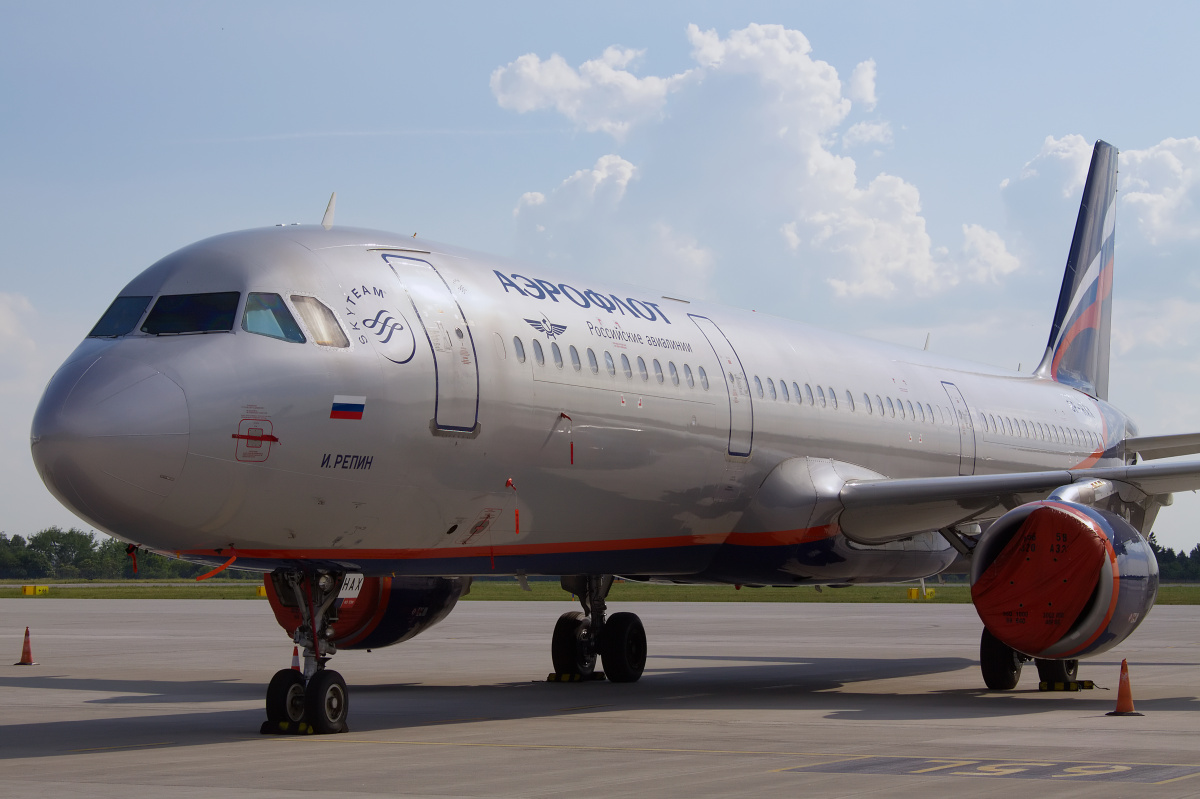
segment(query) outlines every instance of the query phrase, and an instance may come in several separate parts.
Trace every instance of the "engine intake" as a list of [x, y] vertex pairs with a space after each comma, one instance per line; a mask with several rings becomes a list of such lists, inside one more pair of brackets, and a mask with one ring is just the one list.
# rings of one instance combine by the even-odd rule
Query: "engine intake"
[[1072, 659], [1099, 654], [1119, 644], [1133, 632], [1155, 603], [1159, 581], [1157, 561], [1146, 539], [1125, 520], [1111, 512], [1069, 502], [1046, 500], [1025, 504], [1007, 513], [989, 527], [974, 550], [972, 568], [972, 601], [985, 626], [996, 638], [1021, 653], [1041, 659]]
[[[335, 615], [332, 625], [335, 632], [332, 640], [339, 649], [362, 649], [384, 647], [409, 639], [445, 618], [469, 586], [469, 578], [415, 577], [365, 577], [351, 573], [346, 577], [341, 594], [335, 602]], [[281, 578], [269, 573], [264, 578], [268, 598], [277, 621], [291, 636], [301, 623], [301, 617], [294, 595]]]

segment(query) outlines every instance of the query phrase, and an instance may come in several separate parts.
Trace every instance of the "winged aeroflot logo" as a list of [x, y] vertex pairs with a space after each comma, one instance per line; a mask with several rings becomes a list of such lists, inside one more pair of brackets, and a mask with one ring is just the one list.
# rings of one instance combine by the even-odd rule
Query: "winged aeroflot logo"
[[544, 315], [541, 320], [525, 319], [534, 329], [544, 333], [550, 338], [554, 338], [567, 330], [567, 326], [558, 324], [551, 323]]

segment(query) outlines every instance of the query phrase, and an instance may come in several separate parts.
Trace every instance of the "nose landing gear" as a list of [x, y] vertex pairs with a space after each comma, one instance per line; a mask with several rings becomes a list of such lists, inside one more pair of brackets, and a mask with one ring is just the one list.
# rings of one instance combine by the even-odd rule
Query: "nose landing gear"
[[332, 625], [338, 619], [334, 604], [343, 583], [344, 573], [330, 572], [307, 572], [292, 570], [276, 575], [276, 586], [289, 588], [301, 616], [301, 623], [292, 636], [296, 644], [303, 648], [303, 672], [285, 668], [275, 674], [269, 684], [266, 697], [267, 720], [260, 729], [263, 734], [294, 733], [329, 734], [347, 731], [348, 691], [345, 681], [338, 672], [326, 668], [326, 663], [337, 650], [331, 639], [334, 633]]
[[554, 630], [551, 651], [555, 673], [587, 680], [594, 675], [598, 656], [604, 668], [603, 676], [614, 682], [636, 682], [643, 673], [647, 655], [647, 646], [644, 628], [638, 616], [627, 612], [617, 613], [606, 619], [606, 599], [614, 579], [612, 575], [571, 575], [561, 577], [562, 588], [578, 596], [584, 612], [568, 612], [559, 617]]

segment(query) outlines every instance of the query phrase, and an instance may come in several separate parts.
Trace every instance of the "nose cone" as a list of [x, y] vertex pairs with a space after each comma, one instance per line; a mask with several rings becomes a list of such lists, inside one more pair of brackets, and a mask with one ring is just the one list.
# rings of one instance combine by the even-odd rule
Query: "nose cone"
[[32, 458], [45, 485], [64, 505], [101, 528], [130, 538], [153, 521], [153, 511], [169, 496], [183, 468], [188, 449], [189, 419], [185, 394], [178, 384], [148, 365], [117, 355], [106, 354], [65, 364], [48, 385], [35, 414], [31, 434]]

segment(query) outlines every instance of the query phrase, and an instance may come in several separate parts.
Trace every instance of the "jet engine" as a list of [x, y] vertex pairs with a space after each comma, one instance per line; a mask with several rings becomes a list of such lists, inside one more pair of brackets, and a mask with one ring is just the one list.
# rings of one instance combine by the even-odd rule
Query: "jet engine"
[[1124, 641], [1145, 617], [1156, 600], [1159, 579], [1156, 559], [1147, 540], [1123, 518], [1109, 511], [1065, 501], [1047, 500], [1025, 504], [1005, 514], [988, 528], [974, 550], [972, 568], [972, 600], [981, 619], [994, 637], [1018, 652], [1038, 659], [1075, 659], [1102, 653]]
[[[469, 587], [469, 578], [414, 577], [365, 577], [355, 574], [348, 574], [335, 604], [331, 625], [334, 631], [332, 640], [339, 649], [363, 649], [383, 647], [404, 641], [427, 629], [446, 617]], [[291, 635], [301, 623], [301, 617], [294, 592], [283, 579], [270, 574], [263, 576], [268, 598], [278, 623]]]

